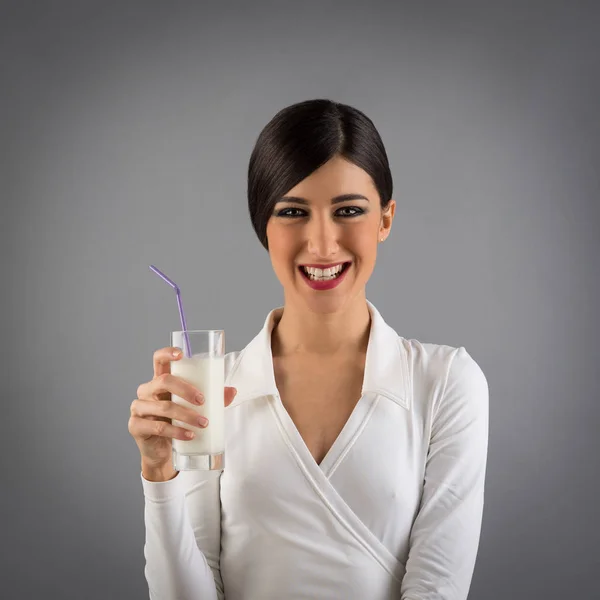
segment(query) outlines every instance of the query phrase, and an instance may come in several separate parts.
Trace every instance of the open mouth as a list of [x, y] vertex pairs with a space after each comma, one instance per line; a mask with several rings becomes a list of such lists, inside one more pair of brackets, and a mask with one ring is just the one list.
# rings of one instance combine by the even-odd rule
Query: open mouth
[[322, 269], [314, 267], [300, 266], [299, 269], [308, 280], [314, 282], [326, 282], [335, 280], [341, 277], [351, 264], [350, 262], [344, 262], [332, 267]]

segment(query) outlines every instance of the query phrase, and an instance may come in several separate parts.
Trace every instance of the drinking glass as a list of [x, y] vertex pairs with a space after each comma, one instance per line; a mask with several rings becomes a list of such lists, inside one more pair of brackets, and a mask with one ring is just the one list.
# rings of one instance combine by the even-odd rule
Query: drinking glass
[[[204, 404], [194, 405], [172, 393], [172, 402], [192, 408], [209, 420], [206, 428], [196, 427], [184, 422], [173, 420], [173, 424], [192, 430], [195, 434], [194, 438], [186, 441], [177, 439], [172, 439], [173, 464], [176, 471], [193, 470], [224, 470], [224, 330], [195, 330], [187, 332], [190, 348], [189, 357], [185, 356], [178, 360], [171, 362], [171, 373], [183, 379], [197, 388], [204, 396]], [[171, 336], [171, 345], [185, 350], [184, 331], [172, 331]]]

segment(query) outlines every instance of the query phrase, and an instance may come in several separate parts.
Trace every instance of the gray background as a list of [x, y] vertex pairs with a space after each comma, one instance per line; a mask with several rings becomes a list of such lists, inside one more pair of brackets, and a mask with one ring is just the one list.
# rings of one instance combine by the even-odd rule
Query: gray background
[[325, 97], [355, 105], [374, 119], [387, 147], [395, 180], [397, 219], [368, 288], [369, 298], [402, 336], [466, 347], [483, 368], [491, 389], [489, 462], [484, 523], [470, 599], [597, 599], [598, 536], [597, 509], [599, 462], [598, 308], [600, 107], [598, 11], [593, 2], [361, 2], [19, 2], [0, 3], [0, 109], [3, 372], [4, 386], [1, 589], [3, 598], [128, 599], [148, 597], [143, 572], [143, 504], [137, 447], [127, 432], [128, 408], [139, 384], [152, 377], [152, 351], [168, 343], [168, 332], [179, 327], [174, 294], [147, 267], [153, 262], [182, 285], [190, 328], [226, 328], [229, 350], [242, 348], [260, 328], [268, 311], [283, 300], [279, 285], [248, 221], [245, 193], [247, 162], [257, 134], [278, 109], [303, 99]]

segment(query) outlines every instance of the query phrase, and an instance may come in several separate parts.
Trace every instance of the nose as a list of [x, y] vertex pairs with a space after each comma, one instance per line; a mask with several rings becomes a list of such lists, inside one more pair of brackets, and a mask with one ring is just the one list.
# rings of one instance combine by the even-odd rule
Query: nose
[[335, 255], [339, 250], [337, 226], [328, 217], [318, 218], [315, 216], [311, 221], [308, 228], [308, 252], [317, 259], [327, 259]]

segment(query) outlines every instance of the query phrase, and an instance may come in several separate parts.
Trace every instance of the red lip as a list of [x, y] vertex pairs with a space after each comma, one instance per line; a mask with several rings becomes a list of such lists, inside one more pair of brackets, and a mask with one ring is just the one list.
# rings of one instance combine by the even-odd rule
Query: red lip
[[305, 266], [309, 266], [317, 268], [329, 268], [341, 264], [345, 265], [340, 275], [335, 279], [324, 281], [314, 281], [309, 278], [302, 267], [298, 268], [304, 280], [311, 289], [318, 291], [327, 291], [339, 286], [344, 279], [351, 265], [350, 261], [342, 263], [336, 263], [336, 265], [320, 266], [322, 265], [303, 265]]
[[302, 264], [299, 266], [306, 267], [318, 268], [321, 269], [332, 268], [341, 264], [345, 264], [349, 262], [350, 261], [339, 261], [341, 262], [326, 264]]

